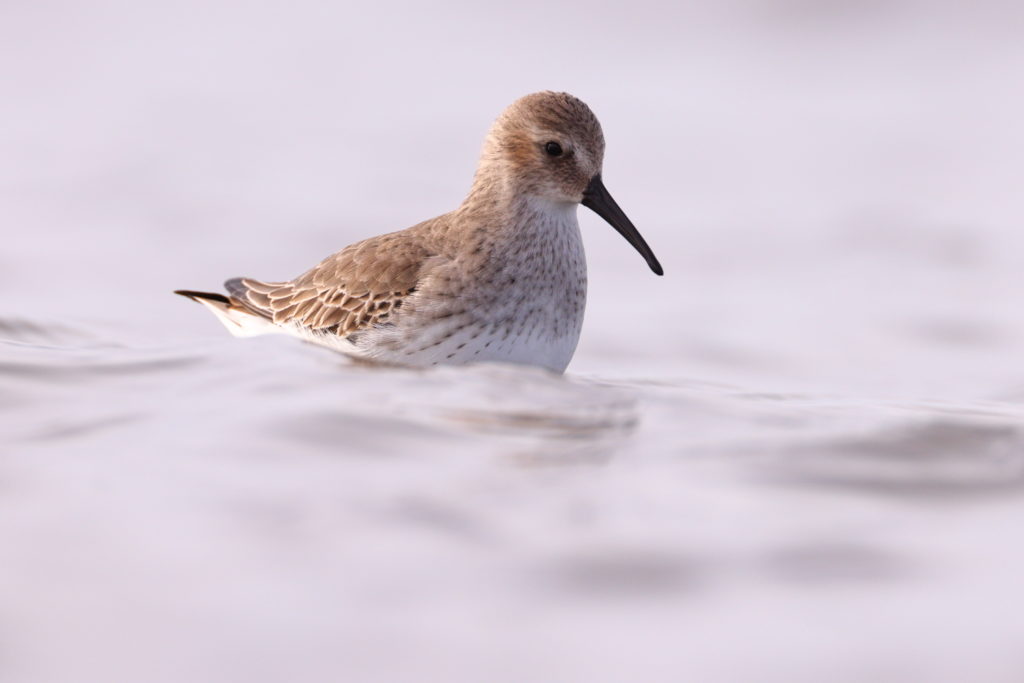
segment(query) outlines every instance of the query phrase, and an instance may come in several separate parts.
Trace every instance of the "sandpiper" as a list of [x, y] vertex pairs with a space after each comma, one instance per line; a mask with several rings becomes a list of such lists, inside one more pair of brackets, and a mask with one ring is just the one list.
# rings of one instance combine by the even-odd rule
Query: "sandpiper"
[[646, 260], [654, 274], [664, 273], [650, 247], [603, 186], [601, 174], [605, 142], [599, 122], [588, 106], [568, 93], [543, 92], [520, 97], [499, 116], [487, 135], [472, 187], [459, 209], [401, 231], [370, 238], [346, 247], [290, 282], [268, 282], [240, 277], [226, 281], [227, 295], [186, 290], [176, 292], [207, 306], [236, 337], [281, 332], [364, 359], [413, 367], [491, 361], [534, 365], [563, 373], [575, 352], [582, 324], [587, 283], [584, 251], [576, 216], [580, 202], [609, 222]]

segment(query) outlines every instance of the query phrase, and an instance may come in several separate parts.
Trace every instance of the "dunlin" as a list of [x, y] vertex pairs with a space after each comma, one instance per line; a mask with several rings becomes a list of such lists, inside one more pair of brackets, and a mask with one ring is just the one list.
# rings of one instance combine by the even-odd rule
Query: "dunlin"
[[650, 248], [601, 182], [604, 140], [600, 123], [587, 105], [567, 93], [542, 92], [521, 97], [503, 112], [488, 132], [471, 190], [459, 209], [404, 230], [367, 239], [345, 248], [290, 282], [265, 282], [245, 277], [226, 281], [227, 295], [184, 290], [177, 292], [207, 306], [236, 337], [280, 331], [363, 359], [413, 366], [495, 361], [541, 366], [562, 373], [575, 353], [583, 319], [587, 281], [584, 251], [575, 211], [581, 202], [611, 224], [643, 256], [656, 275], [664, 272]]

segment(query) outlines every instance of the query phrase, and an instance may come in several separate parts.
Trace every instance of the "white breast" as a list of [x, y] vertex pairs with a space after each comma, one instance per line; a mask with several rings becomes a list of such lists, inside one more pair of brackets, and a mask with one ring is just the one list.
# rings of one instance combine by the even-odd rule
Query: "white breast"
[[582, 324], [586, 294], [586, 263], [574, 205], [548, 205], [528, 216], [528, 221], [511, 233], [512, 237], [488, 255], [484, 265], [468, 270], [455, 261], [416, 293], [415, 314], [403, 317], [393, 328], [365, 332], [359, 354], [388, 362], [418, 366], [492, 361], [536, 365], [562, 373], [570, 362], [576, 348]]

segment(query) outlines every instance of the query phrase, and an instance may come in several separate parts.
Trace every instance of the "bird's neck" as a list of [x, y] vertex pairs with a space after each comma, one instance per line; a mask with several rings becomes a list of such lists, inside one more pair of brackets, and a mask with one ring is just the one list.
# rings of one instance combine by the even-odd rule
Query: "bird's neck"
[[562, 223], [575, 225], [576, 203], [554, 201], [538, 194], [537, 189], [513, 172], [497, 159], [485, 159], [478, 168], [471, 190], [457, 211], [468, 219], [466, 225], [488, 224], [492, 230], [505, 226], [509, 228], [536, 223]]

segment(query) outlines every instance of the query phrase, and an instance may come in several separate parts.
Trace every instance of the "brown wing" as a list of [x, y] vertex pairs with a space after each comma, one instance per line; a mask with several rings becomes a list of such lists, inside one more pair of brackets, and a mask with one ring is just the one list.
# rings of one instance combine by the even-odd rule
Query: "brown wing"
[[374, 324], [385, 322], [416, 289], [433, 254], [415, 236], [405, 231], [369, 239], [350, 246], [328, 258], [293, 281], [268, 283], [248, 278], [237, 278], [224, 283], [231, 296], [248, 309], [279, 324], [293, 323], [312, 330], [319, 330], [344, 336]]

